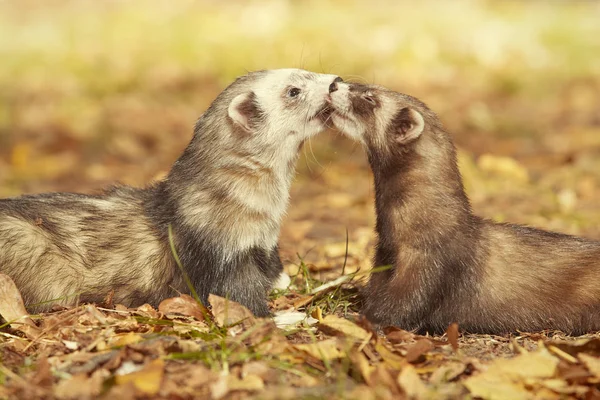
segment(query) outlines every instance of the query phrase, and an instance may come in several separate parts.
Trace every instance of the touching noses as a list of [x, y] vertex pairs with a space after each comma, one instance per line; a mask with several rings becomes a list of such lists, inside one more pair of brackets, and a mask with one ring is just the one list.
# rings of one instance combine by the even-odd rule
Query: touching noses
[[343, 79], [339, 77], [336, 77], [333, 82], [329, 85], [329, 93], [332, 93], [338, 90], [338, 86], [337, 83], [343, 81]]

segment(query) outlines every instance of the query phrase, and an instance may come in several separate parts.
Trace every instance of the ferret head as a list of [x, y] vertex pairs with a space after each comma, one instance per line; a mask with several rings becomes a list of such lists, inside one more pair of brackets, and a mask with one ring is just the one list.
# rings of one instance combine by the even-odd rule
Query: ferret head
[[333, 111], [331, 118], [332, 122], [338, 129], [351, 138], [365, 145], [370, 153], [384, 158], [404, 151], [419, 140], [422, 135], [432, 128], [427, 122], [438, 124], [436, 117], [422, 102], [415, 98], [389, 90], [383, 87], [374, 85], [348, 84], [339, 82], [336, 90], [330, 94]]
[[287, 148], [296, 153], [299, 144], [325, 129], [326, 123], [330, 115], [330, 110], [328, 101], [330, 92], [341, 79], [335, 75], [320, 74], [298, 69], [279, 69], [253, 72], [239, 78], [226, 89], [215, 103], [226, 106], [227, 120], [232, 129], [232, 135], [238, 142], [254, 148], [272, 148], [283, 152]]

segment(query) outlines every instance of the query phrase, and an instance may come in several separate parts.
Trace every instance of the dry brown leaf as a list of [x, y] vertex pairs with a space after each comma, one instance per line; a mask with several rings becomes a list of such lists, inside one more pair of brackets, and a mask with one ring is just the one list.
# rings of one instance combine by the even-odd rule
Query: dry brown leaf
[[148, 304], [143, 304], [135, 309], [135, 314], [137, 314], [148, 318], [152, 318], [157, 319], [161, 317], [158, 311], [154, 309], [155, 308]]
[[308, 304], [313, 300], [315, 296], [313, 295], [307, 295], [299, 298], [293, 301], [292, 306], [296, 309], [303, 307]]
[[320, 322], [318, 326], [319, 329], [328, 334], [348, 337], [361, 342], [368, 339], [371, 335], [369, 332], [347, 319], [341, 318], [334, 315], [326, 315]]
[[406, 361], [410, 363], [415, 363], [423, 361], [425, 353], [431, 351], [434, 347], [433, 343], [427, 339], [420, 339], [415, 343], [408, 347], [406, 355]]
[[115, 375], [115, 382], [119, 385], [123, 385], [131, 382], [138, 390], [148, 395], [154, 395], [159, 391], [164, 373], [164, 361], [160, 358], [149, 362], [142, 370], [123, 375]]
[[380, 363], [376, 365], [375, 370], [371, 375], [372, 387], [377, 388], [386, 388], [390, 390], [395, 396], [387, 398], [400, 398], [401, 390], [398, 384], [397, 379], [394, 378], [390, 370], [384, 365]]
[[341, 358], [345, 355], [338, 347], [338, 343], [337, 339], [328, 339], [326, 340], [308, 344], [302, 344], [292, 345], [296, 349], [305, 352], [311, 356], [317, 359], [322, 360], [331, 360]]
[[54, 395], [59, 399], [84, 399], [97, 397], [101, 393], [103, 381], [109, 376], [109, 372], [106, 370], [97, 370], [89, 378], [87, 374], [83, 373], [75, 375], [68, 379], [61, 380], [54, 388]]
[[43, 356], [38, 360], [37, 365], [37, 369], [33, 378], [32, 383], [38, 386], [51, 386], [53, 380], [50, 365], [48, 361], [47, 357]]
[[198, 303], [195, 299], [190, 296], [182, 293], [180, 296], [163, 300], [159, 305], [158, 310], [166, 315], [173, 314], [180, 314], [180, 315], [193, 317], [199, 321], [204, 321], [206, 316], [208, 316], [208, 309], [202, 305]]
[[35, 339], [40, 335], [41, 331], [31, 319], [24, 305], [22, 297], [19, 291], [11, 278], [7, 275], [0, 273], [0, 314], [7, 322], [11, 323], [13, 328], [22, 332], [30, 339]]
[[399, 343], [412, 342], [415, 337], [414, 333], [399, 329], [386, 330], [386, 337], [390, 342], [395, 343]]
[[446, 333], [448, 340], [452, 347], [455, 352], [457, 351], [459, 346], [458, 342], [459, 334], [459, 327], [457, 323], [452, 323], [448, 328], [446, 332]]
[[215, 322], [221, 327], [225, 327], [237, 324], [243, 320], [245, 325], [249, 326], [255, 323], [255, 318], [250, 310], [238, 303], [222, 297], [211, 294], [208, 300], [212, 307], [212, 313], [215, 319]]

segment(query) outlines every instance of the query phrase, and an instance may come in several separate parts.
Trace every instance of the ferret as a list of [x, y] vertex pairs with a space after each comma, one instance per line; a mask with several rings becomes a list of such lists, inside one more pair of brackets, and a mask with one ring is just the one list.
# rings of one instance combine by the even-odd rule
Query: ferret
[[333, 113], [330, 119], [338, 129], [364, 145], [374, 177], [377, 244], [373, 266], [391, 266], [388, 270], [372, 274], [365, 288], [363, 313], [378, 326], [396, 326], [409, 330], [436, 333], [442, 332], [454, 321], [465, 331], [476, 333], [503, 333], [552, 329], [577, 334], [600, 330], [600, 242], [508, 223], [496, 223], [473, 214], [458, 167], [455, 146], [434, 112], [416, 98], [389, 90], [383, 87], [340, 83], [337, 91], [331, 94]]
[[237, 79], [220, 94], [196, 123], [193, 138], [164, 180], [144, 188], [116, 186], [98, 195], [55, 193], [24, 196], [0, 200], [0, 271], [14, 279], [30, 311], [45, 311], [54, 304], [72, 305], [78, 302], [101, 302], [108, 293], [114, 290], [113, 300], [128, 307], [147, 303], [156, 305], [163, 299], [188, 290], [185, 280], [175, 261], [168, 232], [172, 227], [172, 242], [185, 272], [202, 301], [206, 304], [209, 293], [225, 296], [246, 306], [257, 316], [269, 316], [266, 295], [282, 271], [278, 248], [280, 226], [289, 201], [289, 191], [301, 145], [308, 139], [325, 129], [329, 111], [328, 97], [340, 80], [338, 76], [293, 69], [254, 71]]

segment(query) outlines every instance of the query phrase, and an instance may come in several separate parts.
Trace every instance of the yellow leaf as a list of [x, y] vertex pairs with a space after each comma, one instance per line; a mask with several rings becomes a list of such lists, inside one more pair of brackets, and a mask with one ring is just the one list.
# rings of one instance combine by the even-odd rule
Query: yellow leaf
[[374, 372], [376, 368], [370, 365], [369, 362], [362, 352], [356, 352], [351, 355], [351, 359], [354, 366], [361, 374], [364, 380], [369, 386], [374, 386], [371, 378], [372, 373]]
[[407, 364], [407, 362], [404, 357], [402, 357], [394, 353], [390, 350], [379, 340], [375, 347], [375, 349], [383, 359], [385, 363], [394, 368], [398, 370], [402, 370], [403, 366]]
[[319, 322], [319, 329], [320, 329], [327, 333], [331, 333], [348, 337], [355, 339], [358, 341], [363, 341], [369, 338], [371, 334], [365, 330], [349, 320], [332, 315], [328, 315]]
[[583, 353], [581, 353], [577, 355], [578, 357], [586, 367], [589, 371], [591, 373], [595, 375], [595, 377], [600, 378], [600, 358], [594, 357], [590, 355]]
[[311, 316], [319, 321], [322, 321], [323, 319], [322, 313], [322, 309], [318, 306], [316, 306], [311, 313]]
[[559, 360], [555, 357], [544, 347], [535, 352], [521, 354], [511, 359], [499, 359], [492, 363], [487, 370], [464, 381], [464, 384], [473, 396], [491, 400], [527, 399], [533, 396], [525, 387], [525, 382], [529, 385], [539, 380], [541, 384], [544, 379], [551, 378], [555, 375]]
[[504, 381], [499, 377], [496, 379], [490, 379], [490, 377], [484, 374], [481, 374], [470, 378], [465, 381], [464, 384], [474, 397], [477, 397], [488, 400], [524, 400], [532, 398], [531, 394], [525, 388], [522, 384], [514, 383], [510, 381]]
[[164, 361], [161, 359], [156, 359], [145, 366], [142, 370], [124, 375], [117, 375], [115, 378], [117, 384], [120, 385], [132, 382], [135, 387], [142, 392], [149, 395], [154, 395], [159, 391], [164, 373]]
[[415, 369], [412, 365], [408, 364], [403, 367], [397, 378], [398, 383], [403, 390], [409, 398], [416, 398], [418, 399], [427, 398], [428, 390], [425, 384], [421, 380]]
[[134, 344], [139, 342], [144, 339], [143, 338], [142, 336], [138, 334], [133, 332], [129, 332], [129, 333], [121, 335], [115, 335], [110, 342], [110, 345], [114, 347], [118, 347], [123, 346], [130, 344]]
[[318, 359], [323, 360], [329, 360], [341, 358], [344, 356], [344, 353], [339, 350], [336, 339], [331, 339], [309, 344], [302, 344], [294, 345], [295, 349], [303, 351], [307, 353], [311, 356]]

